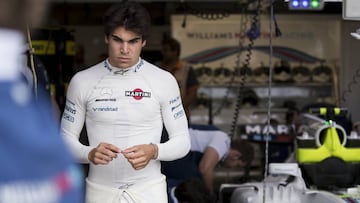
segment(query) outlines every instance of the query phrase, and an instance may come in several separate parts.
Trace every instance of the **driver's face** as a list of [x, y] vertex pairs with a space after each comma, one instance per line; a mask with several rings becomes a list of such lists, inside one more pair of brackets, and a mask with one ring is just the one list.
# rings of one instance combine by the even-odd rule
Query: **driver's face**
[[140, 55], [143, 48], [147, 42], [142, 40], [142, 36], [138, 34], [128, 30], [122, 27], [119, 27], [113, 31], [110, 35], [105, 37], [105, 41], [108, 46], [109, 61], [111, 65], [120, 68], [128, 68], [136, 64], [139, 60]]

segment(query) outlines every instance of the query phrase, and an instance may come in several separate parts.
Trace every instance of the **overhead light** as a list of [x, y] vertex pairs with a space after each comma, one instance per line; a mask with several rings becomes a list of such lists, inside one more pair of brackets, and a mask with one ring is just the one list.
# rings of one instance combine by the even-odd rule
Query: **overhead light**
[[291, 10], [322, 10], [324, 6], [324, 0], [289, 0], [289, 4], [288, 2], [289, 8]]

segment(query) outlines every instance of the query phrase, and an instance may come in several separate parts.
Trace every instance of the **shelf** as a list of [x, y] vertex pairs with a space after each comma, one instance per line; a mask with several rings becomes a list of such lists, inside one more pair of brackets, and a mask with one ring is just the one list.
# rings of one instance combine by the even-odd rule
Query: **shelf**
[[[317, 83], [311, 82], [313, 83], [272, 83], [271, 85], [272, 89], [274, 87], [287, 87], [291, 86], [302, 87], [329, 87], [333, 85], [330, 83]], [[239, 85], [233, 84], [230, 86], [226, 84], [207, 84], [205, 85], [201, 85], [201, 88], [230, 88], [228, 87], [234, 88], [239, 87]], [[264, 87], [268, 87], [268, 83], [247, 83], [243, 86], [249, 88]]]
[[[254, 83], [246, 83], [240, 94], [242, 101], [248, 101], [244, 104], [256, 104], [255, 109], [262, 110], [267, 113], [267, 107], [270, 103], [272, 116], [278, 116], [279, 123], [284, 123], [285, 115], [287, 108], [284, 108], [285, 103], [293, 102], [300, 111], [306, 105], [317, 102], [321, 102], [334, 103], [334, 89], [332, 83], [304, 83], [300, 84], [296, 83], [275, 83], [271, 85], [271, 90], [266, 84]], [[201, 86], [198, 91], [199, 105], [192, 110], [192, 121], [200, 123], [209, 123], [219, 126], [225, 130], [229, 130], [236, 107], [239, 88], [236, 86], [231, 86], [210, 84]], [[240, 111], [238, 119], [238, 123], [247, 123], [254, 113], [253, 110], [249, 110], [249, 106], [240, 104]], [[278, 109], [283, 107], [284, 112], [275, 112], [275, 109]]]
[[[333, 94], [332, 89], [332, 84], [328, 83], [321, 84], [315, 83], [293, 84], [278, 83], [271, 86], [271, 92], [268, 86], [259, 84], [248, 84], [244, 86], [244, 89], [252, 89], [260, 99], [268, 98], [270, 93], [271, 93], [271, 97], [276, 98], [280, 98], [284, 99], [289, 98], [297, 98], [320, 97], [328, 97]], [[203, 94], [207, 95], [213, 99], [219, 99], [224, 98], [227, 94], [228, 98], [235, 98], [237, 94], [238, 89], [234, 86], [232, 87], [226, 86], [210, 85], [205, 86], [201, 86], [198, 91], [199, 95]]]

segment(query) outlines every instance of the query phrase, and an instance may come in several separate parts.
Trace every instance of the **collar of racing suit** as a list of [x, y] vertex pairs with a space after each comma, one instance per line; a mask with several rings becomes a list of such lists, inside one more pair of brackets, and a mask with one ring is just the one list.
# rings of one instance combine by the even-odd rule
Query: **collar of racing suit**
[[109, 63], [108, 59], [104, 60], [104, 67], [110, 71], [108, 72], [112, 72], [115, 75], [124, 75], [138, 72], [141, 68], [143, 66], [144, 62], [142, 58], [139, 58], [139, 61], [134, 65], [128, 68], [120, 68], [113, 66]]

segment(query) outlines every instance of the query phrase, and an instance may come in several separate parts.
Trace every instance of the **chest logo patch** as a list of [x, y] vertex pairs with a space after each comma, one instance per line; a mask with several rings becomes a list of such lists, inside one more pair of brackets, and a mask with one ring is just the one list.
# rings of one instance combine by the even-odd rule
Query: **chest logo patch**
[[102, 88], [101, 92], [99, 93], [102, 95], [107, 95], [111, 96], [112, 94], [112, 89], [108, 88]]
[[149, 98], [151, 97], [151, 93], [149, 92], [145, 92], [141, 89], [139, 88], [137, 88], [132, 91], [125, 91], [125, 96], [128, 97], [132, 97], [136, 100], [140, 100], [145, 97]]

